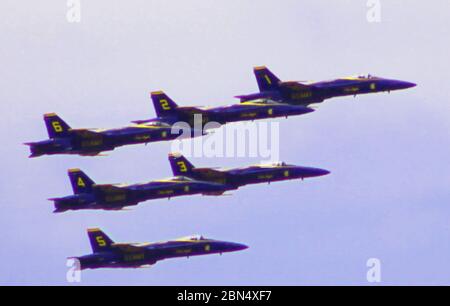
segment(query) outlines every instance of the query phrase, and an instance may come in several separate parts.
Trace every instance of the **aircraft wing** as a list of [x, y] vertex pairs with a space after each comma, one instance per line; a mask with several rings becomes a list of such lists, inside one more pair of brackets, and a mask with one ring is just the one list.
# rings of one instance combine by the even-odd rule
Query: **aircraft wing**
[[190, 106], [187, 106], [183, 107], [178, 107], [178, 110], [187, 113], [205, 113], [205, 109], [202, 107]]
[[300, 90], [307, 90], [312, 88], [314, 86], [312, 85], [304, 84], [300, 82], [292, 81], [287, 81], [289, 82], [285, 82], [281, 83], [281, 86], [286, 88]]
[[94, 185], [94, 188], [97, 190], [109, 193], [120, 193], [124, 192], [124, 189], [116, 186], [114, 185]]
[[226, 173], [222, 171], [218, 170], [217, 170], [214, 168], [195, 168], [195, 171], [204, 175], [212, 176], [216, 177], [220, 177], [224, 178], [226, 177]]
[[93, 131], [89, 129], [71, 129], [70, 131], [75, 134], [84, 138], [92, 138], [101, 137], [101, 134], [97, 132]]
[[131, 244], [121, 243], [117, 243], [112, 245], [112, 248], [116, 248], [126, 253], [133, 253], [140, 252], [145, 248]]

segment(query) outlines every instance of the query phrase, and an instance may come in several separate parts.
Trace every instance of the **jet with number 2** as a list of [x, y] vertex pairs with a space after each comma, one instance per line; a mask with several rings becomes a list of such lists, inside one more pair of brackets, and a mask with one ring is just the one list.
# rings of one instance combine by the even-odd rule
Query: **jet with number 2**
[[192, 256], [219, 254], [240, 251], [247, 249], [248, 247], [242, 244], [209, 239], [199, 236], [193, 236], [172, 240], [166, 242], [148, 243], [114, 243], [104, 232], [99, 229], [88, 229], [88, 234], [93, 253], [92, 254], [79, 257], [70, 257], [78, 261], [80, 270], [90, 269], [109, 268], [141, 268], [151, 266], [162, 260], [176, 258], [188, 258]]
[[171, 125], [175, 125], [180, 122], [186, 123], [193, 128], [198, 124], [202, 126], [208, 123], [212, 122], [220, 124], [225, 124], [233, 122], [250, 121], [261, 119], [266, 119], [282, 117], [287, 117], [306, 114], [314, 111], [314, 109], [301, 105], [291, 105], [272, 101], [258, 100], [248, 101], [244, 103], [218, 107], [179, 106], [167, 95], [163, 91], [150, 93], [157, 114], [157, 118], [146, 120], [137, 120], [132, 122], [142, 124], [156, 122], [162, 122]]
[[308, 105], [323, 102], [324, 100], [336, 97], [353, 96], [364, 94], [395, 91], [411, 88], [416, 86], [416, 84], [409, 82], [378, 77], [369, 75], [367, 76], [345, 77], [329, 81], [313, 82], [282, 81], [266, 67], [254, 67], [254, 72], [260, 92], [246, 95], [237, 96], [243, 103], [257, 99], [264, 99], [296, 105]]
[[169, 154], [169, 159], [172, 169], [174, 175], [182, 175], [189, 178], [214, 183], [223, 184], [227, 190], [234, 190], [246, 185], [262, 183], [268, 183], [280, 181], [318, 177], [328, 175], [330, 172], [326, 170], [317, 168], [289, 165], [283, 162], [266, 165], [258, 165], [247, 167], [223, 170], [211, 168], [195, 168], [185, 157], [180, 154]]
[[48, 199], [54, 202], [55, 208], [55, 213], [60, 213], [72, 210], [121, 210], [129, 206], [133, 206], [148, 200], [177, 197], [180, 196], [200, 194], [205, 195], [221, 195], [226, 191], [223, 185], [212, 182], [204, 182], [181, 176], [139, 184], [126, 185], [124, 184], [110, 184], [98, 185], [93, 182], [85, 173], [78, 169], [70, 169], [68, 173], [71, 183], [74, 195], [58, 198]]

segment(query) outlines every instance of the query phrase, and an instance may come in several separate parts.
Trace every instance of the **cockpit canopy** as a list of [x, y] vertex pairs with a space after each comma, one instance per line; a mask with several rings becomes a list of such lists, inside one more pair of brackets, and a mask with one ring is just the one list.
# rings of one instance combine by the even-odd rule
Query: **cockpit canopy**
[[273, 165], [271, 166], [280, 167], [288, 166], [287, 163], [280, 161], [279, 162], [275, 162], [271, 164]]
[[344, 79], [347, 79], [362, 80], [366, 80], [377, 79], [377, 77], [370, 74], [366, 74], [368, 75], [363, 75], [351, 76], [347, 78]]
[[282, 161], [278, 162], [274, 162], [270, 164], [263, 164], [255, 166], [256, 167], [271, 167], [275, 168], [276, 167], [283, 167], [290, 166], [290, 165], [284, 162], [280, 162]]
[[201, 235], [193, 235], [195, 236], [191, 236], [190, 239], [190, 240], [195, 241], [205, 240], [205, 238]]
[[200, 235], [191, 235], [193, 236], [189, 236], [178, 239], [180, 241], [199, 241], [206, 240], [206, 238], [204, 236]]

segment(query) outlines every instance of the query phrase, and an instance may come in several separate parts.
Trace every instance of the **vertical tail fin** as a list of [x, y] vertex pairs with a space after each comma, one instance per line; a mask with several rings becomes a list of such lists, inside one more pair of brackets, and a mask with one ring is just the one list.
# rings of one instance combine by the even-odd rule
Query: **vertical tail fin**
[[44, 120], [47, 128], [48, 134], [50, 138], [63, 137], [69, 136], [69, 134], [70, 126], [56, 114], [54, 113], [49, 113], [44, 115]]
[[70, 169], [69, 168], [68, 173], [70, 179], [74, 194], [78, 194], [91, 193], [92, 191], [92, 186], [95, 184], [93, 180], [89, 178], [86, 174], [79, 169]]
[[192, 175], [192, 171], [195, 167], [182, 155], [177, 153], [171, 153], [173, 154], [169, 154], [169, 159], [173, 173], [176, 176], [189, 176], [191, 173]]
[[171, 115], [175, 113], [178, 106], [174, 101], [163, 92], [159, 91], [160, 92], [152, 92], [151, 95], [156, 113], [158, 117], [162, 117]]
[[261, 92], [269, 91], [278, 89], [279, 87], [280, 79], [271, 72], [267, 67], [263, 66], [261, 67], [255, 67], [254, 69], [254, 73], [257, 80], [258, 85]]
[[110, 249], [112, 244], [114, 243], [102, 230], [97, 228], [92, 228], [94, 229], [89, 229], [87, 230], [91, 246], [94, 253], [96, 253], [104, 251]]

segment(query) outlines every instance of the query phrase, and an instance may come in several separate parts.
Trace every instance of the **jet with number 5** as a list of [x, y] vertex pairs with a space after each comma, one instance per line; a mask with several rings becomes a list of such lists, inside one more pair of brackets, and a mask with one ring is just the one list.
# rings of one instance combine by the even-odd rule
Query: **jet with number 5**
[[282, 81], [266, 67], [254, 67], [254, 72], [260, 92], [246, 95], [237, 96], [243, 103], [257, 99], [266, 99], [296, 105], [308, 105], [323, 102], [324, 100], [336, 97], [353, 96], [364, 94], [395, 91], [411, 88], [416, 86], [416, 84], [409, 82], [378, 77], [370, 75], [366, 76], [346, 77], [328, 81], [314, 82]]
[[211, 122], [221, 124], [225, 124], [233, 122], [246, 121], [251, 121], [261, 119], [266, 119], [282, 117], [287, 117], [306, 114], [314, 111], [314, 109], [301, 105], [292, 105], [264, 100], [254, 100], [243, 103], [226, 106], [214, 107], [178, 106], [168, 95], [161, 91], [151, 93], [151, 97], [157, 114], [157, 118], [146, 120], [137, 120], [132, 122], [142, 124], [156, 122], [162, 122], [171, 125], [181, 122], [185, 123], [194, 128], [196, 125], [203, 126]]
[[182, 175], [189, 178], [214, 183], [223, 184], [227, 190], [234, 190], [246, 185], [262, 183], [270, 183], [280, 181], [318, 177], [328, 175], [330, 172], [326, 170], [317, 168], [289, 165], [283, 162], [265, 165], [258, 165], [247, 167], [231, 169], [195, 168], [185, 157], [180, 154], [169, 154], [169, 159], [172, 169], [174, 175]]
[[172, 240], [166, 242], [146, 243], [114, 243], [101, 229], [88, 229], [88, 234], [93, 253], [89, 255], [68, 258], [75, 259], [79, 266], [74, 266], [81, 270], [89, 269], [110, 268], [141, 268], [151, 266], [162, 260], [176, 258], [188, 258], [192, 256], [219, 254], [240, 251], [247, 249], [248, 247], [242, 244], [209, 239], [199, 236], [193, 236]]
[[139, 184], [125, 185], [127, 184], [108, 184], [98, 185], [93, 182], [85, 173], [78, 169], [70, 169], [68, 172], [74, 194], [66, 197], [48, 199], [54, 202], [55, 208], [54, 213], [60, 213], [72, 210], [121, 210], [129, 206], [133, 206], [145, 201], [149, 200], [199, 194], [206, 195], [222, 195], [226, 190], [223, 185], [212, 182], [204, 182], [181, 176]]
[[105, 151], [111, 151], [118, 147], [137, 144], [147, 144], [153, 142], [173, 140], [182, 137], [191, 137], [204, 135], [202, 131], [197, 131], [191, 130], [190, 136], [185, 133], [177, 134], [177, 131], [173, 132], [172, 126], [162, 122], [152, 122], [148, 124], [138, 124], [126, 127], [113, 129], [73, 129], [55, 113], [44, 114], [44, 119], [48, 133], [50, 139], [42, 141], [26, 143], [30, 148], [31, 153], [30, 157], [38, 157], [44, 155], [69, 154], [75, 154], [83, 156], [95, 156]]

